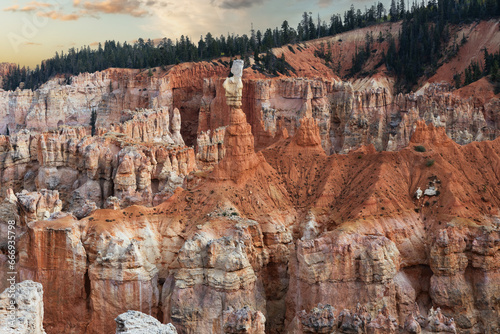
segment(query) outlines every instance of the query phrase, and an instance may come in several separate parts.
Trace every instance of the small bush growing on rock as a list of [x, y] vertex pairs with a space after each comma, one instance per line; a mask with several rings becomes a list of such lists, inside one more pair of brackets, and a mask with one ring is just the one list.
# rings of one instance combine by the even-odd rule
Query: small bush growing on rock
[[433, 159], [428, 159], [426, 162], [426, 166], [429, 167], [433, 166], [435, 162], [435, 160]]
[[414, 147], [415, 151], [420, 152], [426, 152], [426, 148], [424, 146], [420, 145]]

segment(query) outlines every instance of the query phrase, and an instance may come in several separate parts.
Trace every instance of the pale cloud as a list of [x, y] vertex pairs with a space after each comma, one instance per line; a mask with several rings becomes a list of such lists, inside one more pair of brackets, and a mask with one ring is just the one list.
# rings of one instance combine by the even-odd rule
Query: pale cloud
[[118, 14], [129, 15], [135, 17], [142, 17], [151, 15], [155, 8], [167, 6], [164, 0], [72, 0], [73, 9], [77, 10], [72, 13], [64, 12], [61, 6], [55, 8], [53, 4], [34, 0], [23, 6], [16, 4], [6, 8], [2, 11], [19, 12], [35, 12], [38, 17], [46, 17], [54, 20], [67, 21], [73, 21], [83, 17], [91, 17], [98, 18], [103, 14]]
[[31, 42], [27, 42], [23, 43], [23, 45], [28, 46], [39, 46], [43, 45], [41, 43]]
[[318, 4], [320, 8], [325, 8], [331, 5], [332, 5], [333, 1], [334, 0], [318, 0]]
[[29, 12], [37, 10], [44, 8], [49, 8], [54, 6], [52, 4], [35, 1], [32, 1], [20, 9], [20, 11]]
[[249, 8], [256, 5], [260, 5], [263, 4], [264, 0], [211, 0], [211, 3], [216, 5], [222, 8], [229, 9], [236, 9]]
[[73, 3], [75, 7], [83, 8], [90, 14], [121, 14], [130, 15], [134, 17], [141, 17], [146, 16], [151, 14], [148, 7], [152, 7], [161, 3], [160, 1], [150, 0], [145, 1], [135, 0], [108, 0], [88, 1], [74, 0]]
[[219, 6], [215, 6], [212, 2], [204, 0], [186, 0], [182, 1], [169, 2], [168, 5], [157, 9], [154, 13], [153, 20], [153, 24], [140, 26], [146, 31], [160, 31], [162, 36], [175, 39], [182, 35], [190, 37], [194, 42], [198, 41], [200, 35], [210, 32], [215, 36], [225, 35], [229, 32], [237, 32], [235, 28], [240, 26], [245, 14], [244, 12], [225, 9]]
[[45, 12], [37, 12], [36, 16], [49, 18], [53, 20], [68, 21], [73, 21], [77, 20], [82, 17], [82, 14], [74, 13], [70, 14], [66, 14], [60, 11], [49, 11]]
[[9, 7], [3, 9], [3, 11], [11, 11], [13, 12], [18, 11], [18, 10], [20, 6], [18, 5], [13, 5]]
[[14, 5], [10, 7], [4, 9], [4, 11], [21, 12], [31, 12], [36, 11], [41, 9], [53, 7], [53, 5], [49, 3], [40, 2], [36, 1], [32, 1], [25, 5], [25, 6], [21, 7], [18, 5]]

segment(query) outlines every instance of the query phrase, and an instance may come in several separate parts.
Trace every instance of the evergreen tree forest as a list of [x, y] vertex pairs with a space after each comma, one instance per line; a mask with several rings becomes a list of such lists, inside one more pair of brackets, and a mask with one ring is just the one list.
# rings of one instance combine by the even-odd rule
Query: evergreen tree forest
[[[488, 19], [500, 16], [500, 0], [494, 0], [432, 0], [425, 4], [414, 4], [410, 11], [401, 11], [399, 16], [403, 21], [398, 43], [394, 39], [390, 39], [390, 43], [386, 58], [386, 65], [397, 77], [397, 88], [401, 91], [409, 91], [415, 86], [419, 78], [423, 76], [431, 76], [438, 67], [439, 60], [445, 56], [443, 48], [450, 40], [449, 24], [470, 23], [479, 19]], [[493, 66], [482, 69], [476, 80], [485, 75], [491, 74]], [[458, 52], [459, 42], [455, 41], [454, 53]], [[460, 43], [464, 45], [467, 41], [464, 35]], [[472, 82], [466, 80], [465, 84]], [[400, 48], [395, 48], [397, 43]], [[399, 8], [403, 8], [403, 2]], [[391, 7], [395, 6], [393, 1]], [[456, 77], [454, 82], [458, 82]]]
[[[403, 21], [398, 41], [389, 35], [389, 49], [385, 57], [386, 66], [397, 77], [400, 90], [410, 90], [422, 76], [431, 74], [437, 67], [438, 61], [442, 56], [442, 45], [449, 40], [449, 24], [468, 23], [478, 19], [486, 19], [500, 15], [500, 0], [432, 0], [427, 3], [413, 3], [411, 8], [406, 8], [404, 0], [392, 0], [388, 10], [380, 1], [363, 10], [357, 9], [352, 5], [343, 15], [334, 14], [327, 21], [304, 11], [301, 21], [295, 29], [285, 20], [280, 27], [263, 31], [251, 29], [250, 34], [238, 35], [231, 34], [215, 37], [209, 32], [196, 42], [185, 35], [174, 41], [167, 37], [158, 42], [140, 39], [134, 43], [108, 41], [94, 49], [84, 46], [78, 49], [72, 48], [66, 52], [56, 53], [54, 57], [44, 61], [34, 69], [18, 66], [4, 78], [4, 89], [13, 90], [17, 87], [35, 89], [55, 75], [69, 77], [80, 73], [100, 71], [113, 67], [122, 68], [149, 69], [153, 67], [163, 67], [184, 62], [193, 62], [225, 56], [244, 59], [248, 62], [248, 57], [253, 56], [260, 69], [270, 74], [287, 73], [289, 68], [284, 56], [277, 57], [270, 51], [272, 48], [328, 36], [388, 21]], [[361, 71], [363, 63], [370, 57], [370, 44], [374, 38], [367, 38], [366, 45], [357, 50], [350, 75], [355, 75]], [[481, 69], [480, 76], [493, 74], [493, 79], [498, 81], [499, 54], [485, 55], [488, 65]], [[477, 69], [470, 69], [474, 74], [465, 74], [454, 81], [466, 84], [470, 78], [479, 76]], [[327, 58], [327, 54], [317, 55]]]

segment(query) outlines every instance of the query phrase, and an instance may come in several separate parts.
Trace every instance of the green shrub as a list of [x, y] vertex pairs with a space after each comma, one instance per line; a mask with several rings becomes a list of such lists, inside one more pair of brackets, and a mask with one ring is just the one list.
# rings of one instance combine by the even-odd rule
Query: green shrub
[[428, 159], [426, 162], [426, 166], [429, 167], [433, 166], [435, 162], [435, 160], [433, 159]]
[[426, 148], [424, 146], [420, 145], [414, 147], [415, 151], [420, 152], [426, 152]]

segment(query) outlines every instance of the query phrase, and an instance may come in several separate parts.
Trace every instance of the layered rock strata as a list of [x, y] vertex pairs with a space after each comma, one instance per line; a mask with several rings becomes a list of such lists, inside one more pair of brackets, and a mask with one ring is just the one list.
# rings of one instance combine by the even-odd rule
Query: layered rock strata
[[198, 118], [199, 105], [202, 95], [202, 83], [204, 79], [228, 73], [224, 63], [202, 63], [182, 64], [164, 69], [156, 68], [153, 76], [149, 76], [147, 71], [127, 69], [110, 69], [92, 74], [84, 73], [67, 79], [55, 78], [50, 80], [35, 91], [18, 89], [14, 91], [0, 91], [0, 134], [13, 134], [24, 129], [40, 132], [57, 129], [60, 125], [91, 127], [93, 123], [98, 128], [108, 129], [111, 124], [119, 124], [125, 110], [168, 108], [170, 110], [179, 109], [185, 122], [180, 130], [184, 138], [188, 138], [188, 144], [193, 145], [195, 141]]
[[[246, 79], [243, 91], [243, 107], [256, 138], [255, 147], [259, 149], [266, 147], [279, 139], [280, 121], [292, 136], [299, 127], [299, 121], [303, 116], [307, 104], [311, 104], [313, 116], [319, 124], [322, 146], [328, 155], [335, 152], [346, 153], [363, 145], [373, 144], [378, 151], [397, 151], [407, 146], [419, 119], [438, 126], [445, 126], [448, 136], [461, 145], [474, 141], [491, 140], [498, 136], [498, 127], [494, 111], [498, 106], [498, 97], [484, 102], [479, 101], [474, 97], [463, 97], [447, 83], [434, 83], [424, 87], [416, 93], [404, 94], [394, 94], [391, 79], [376, 77], [351, 82], [343, 82], [339, 79], [331, 78], [311, 79], [298, 78]], [[229, 118], [229, 113], [224, 104], [222, 84], [208, 79], [205, 83], [203, 106], [200, 110], [198, 134], [201, 138], [221, 127]], [[199, 158], [205, 162], [213, 161], [212, 155], [202, 153]], [[207, 150], [206, 145], [201, 145], [199, 152]]]
[[[173, 325], [179, 333], [426, 333], [496, 333], [500, 327], [498, 278], [499, 256], [499, 208], [500, 139], [459, 146], [473, 139], [481, 140], [496, 137], [495, 98], [486, 103], [460, 97], [446, 85], [431, 85], [414, 94], [394, 96], [387, 81], [379, 78], [343, 83], [336, 79], [247, 79], [240, 85], [241, 67], [230, 81], [206, 79], [203, 97], [199, 96], [203, 80], [189, 81], [207, 65], [183, 65], [171, 68], [167, 78], [138, 77], [134, 71], [108, 71], [112, 77], [110, 91], [98, 106], [95, 137], [91, 128], [62, 128], [52, 132], [36, 133], [20, 130], [8, 138], [1, 136], [2, 186], [8, 187], [2, 217], [21, 220], [18, 237], [18, 278], [40, 281], [46, 290], [44, 327], [48, 333], [114, 333], [116, 317], [125, 328], [130, 321], [119, 315], [132, 309], [149, 315], [128, 315], [152, 325], [155, 331], [159, 325], [148, 316]], [[212, 170], [196, 171], [194, 151], [182, 145], [180, 133], [199, 128], [198, 159], [204, 164], [219, 162]], [[194, 110], [200, 106], [199, 123], [188, 117], [188, 127], [179, 126], [179, 116]], [[171, 116], [165, 106], [177, 100], [186, 101]], [[6, 264], [7, 246], [1, 243], [0, 263]], [[178, 90], [170, 90], [174, 76]], [[384, 148], [398, 152], [376, 152]]]
[[[196, 168], [194, 150], [185, 146], [179, 132], [180, 115], [174, 111], [176, 125], [172, 136], [168, 128], [168, 114], [162, 109], [157, 112], [143, 112], [147, 117], [152, 114], [159, 118], [148, 121], [142, 124], [153, 124], [151, 133], [147, 131], [148, 127], [130, 131], [126, 123], [119, 129], [126, 133], [112, 131], [98, 136], [90, 136], [84, 128], [65, 128], [52, 132], [39, 134], [22, 131], [10, 137], [3, 137], [0, 155], [2, 172], [2, 192], [6, 193], [8, 188], [12, 188], [16, 191], [29, 219], [43, 219], [62, 209], [72, 212], [79, 218], [84, 217], [97, 208], [102, 208], [109, 197], [115, 196], [121, 206], [136, 204], [152, 205], [160, 202], [172, 194], [176, 187], [181, 186], [185, 176]], [[157, 119], [163, 119], [167, 128], [158, 124]], [[138, 129], [142, 123], [138, 122], [132, 129]], [[152, 140], [147, 143], [141, 143], [144, 139]]]

